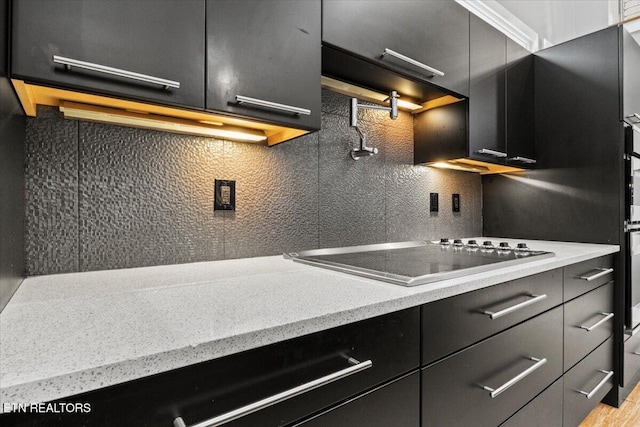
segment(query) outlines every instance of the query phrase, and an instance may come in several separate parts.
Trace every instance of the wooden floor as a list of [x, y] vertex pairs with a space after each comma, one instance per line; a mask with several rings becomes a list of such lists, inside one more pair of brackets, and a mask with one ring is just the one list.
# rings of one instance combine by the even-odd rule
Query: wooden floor
[[620, 408], [614, 408], [610, 406], [602, 404], [598, 405], [580, 425], [580, 427], [640, 427], [640, 382], [621, 405]]

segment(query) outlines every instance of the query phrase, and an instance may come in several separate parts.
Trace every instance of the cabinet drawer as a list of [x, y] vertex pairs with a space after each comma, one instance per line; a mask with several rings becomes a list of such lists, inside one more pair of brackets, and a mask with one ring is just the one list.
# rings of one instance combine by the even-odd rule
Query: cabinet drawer
[[420, 392], [420, 381], [419, 372], [415, 372], [407, 376], [344, 403], [301, 423], [294, 425], [308, 427], [387, 427], [391, 426], [398, 427], [418, 427], [420, 422], [420, 404], [419, 400]]
[[[145, 101], [204, 109], [205, 62], [205, 0], [148, 0], [140, 1], [108, 0], [23, 0], [13, 2], [12, 73], [13, 77], [35, 83]], [[81, 65], [68, 67], [53, 61], [54, 55], [92, 64], [91, 68]], [[126, 72], [113, 74], [114, 69]], [[155, 79], [170, 81], [163, 83]]]
[[559, 379], [500, 426], [503, 427], [562, 427], [563, 415], [563, 407], [562, 403], [563, 391], [563, 380]]
[[[562, 303], [562, 270], [558, 269], [523, 278], [427, 304], [422, 307], [422, 316], [423, 364], [427, 364], [458, 350], [488, 337]], [[501, 316], [500, 311], [516, 308], [515, 310]], [[493, 318], [484, 312], [498, 313]], [[539, 297], [546, 294], [546, 298]]]
[[568, 266], [564, 268], [564, 301], [567, 301], [598, 287], [610, 281], [614, 278], [613, 268], [614, 264], [613, 256], [607, 256], [594, 259]]
[[564, 378], [564, 427], [577, 426], [604, 397], [613, 386], [614, 382], [613, 375], [609, 375], [613, 368], [613, 338], [610, 338], [595, 350], [567, 373]]
[[625, 389], [630, 388], [635, 385], [629, 382], [636, 377], [640, 371], [640, 333], [637, 333], [625, 341], [624, 346], [624, 363], [623, 380], [622, 384]]
[[565, 344], [564, 351], [564, 369], [568, 370], [614, 333], [613, 304], [614, 281], [606, 285], [589, 292], [565, 304], [564, 323]]
[[25, 417], [10, 415], [8, 420], [18, 425], [47, 425], [56, 421], [65, 426], [171, 426], [174, 419], [180, 415], [188, 426], [206, 420], [313, 381], [352, 366], [348, 358], [372, 362], [372, 366], [229, 423], [224, 426], [281, 426], [300, 420], [371, 388], [416, 369], [419, 365], [419, 308], [417, 307], [317, 333], [134, 381], [63, 399], [64, 402], [91, 402], [91, 413], [83, 415]]
[[503, 422], [562, 375], [562, 307], [558, 307], [422, 370], [422, 425], [438, 427], [447, 426], [496, 426]]

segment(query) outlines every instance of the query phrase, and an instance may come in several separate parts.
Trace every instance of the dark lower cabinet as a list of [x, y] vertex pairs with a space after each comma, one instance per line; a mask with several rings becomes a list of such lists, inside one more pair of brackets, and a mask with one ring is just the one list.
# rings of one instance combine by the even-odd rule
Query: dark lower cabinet
[[520, 410], [500, 426], [502, 427], [562, 427], [563, 409], [563, 379], [559, 379]]
[[614, 277], [614, 261], [613, 256], [606, 256], [570, 265], [564, 268], [564, 300], [568, 301], [611, 281]]
[[420, 372], [416, 372], [397, 380], [350, 400], [316, 416], [294, 425], [308, 427], [392, 427], [418, 427], [420, 423]]
[[609, 337], [613, 335], [614, 329], [614, 301], [613, 296], [615, 283], [611, 282], [565, 304], [564, 323], [564, 369], [568, 370]]
[[[20, 0], [13, 2], [12, 77], [34, 83], [157, 103], [204, 109], [205, 60], [205, 0]], [[54, 56], [61, 57], [66, 64], [71, 60], [86, 63], [70, 66], [54, 61]], [[169, 84], [156, 79], [169, 80]]]
[[623, 399], [629, 395], [635, 386], [640, 380], [640, 333], [637, 333], [624, 341], [624, 364], [623, 377], [621, 383], [622, 387], [620, 393], [620, 398]]
[[207, 28], [207, 76], [206, 109], [244, 116], [274, 123], [312, 130], [319, 130], [321, 121], [321, 0], [290, 1], [286, 0], [208, 0], [206, 16]]
[[563, 374], [562, 354], [563, 340], [562, 327], [563, 307], [557, 307], [422, 370], [422, 426], [444, 427], [449, 426], [497, 426], [506, 420]]
[[604, 397], [614, 384], [613, 371], [613, 338], [610, 338], [564, 375], [564, 404], [563, 427], [577, 427], [591, 411]]
[[[562, 303], [562, 269], [557, 269], [433, 302], [422, 307], [422, 329], [423, 351], [422, 363], [426, 365], [528, 319]], [[456, 321], [450, 321], [453, 317]]]
[[[0, 424], [22, 426], [139, 426], [144, 427], [171, 426], [176, 417], [181, 417], [187, 426], [210, 419], [337, 372], [353, 367], [356, 362], [371, 363], [371, 367], [357, 372], [226, 424], [230, 426], [284, 426], [303, 419], [417, 369], [419, 365], [419, 307], [405, 310], [320, 332], [249, 351], [63, 399], [63, 402], [87, 402], [91, 404], [90, 414], [66, 415], [32, 415], [8, 414], [0, 416]], [[364, 400], [380, 403], [379, 399]]]

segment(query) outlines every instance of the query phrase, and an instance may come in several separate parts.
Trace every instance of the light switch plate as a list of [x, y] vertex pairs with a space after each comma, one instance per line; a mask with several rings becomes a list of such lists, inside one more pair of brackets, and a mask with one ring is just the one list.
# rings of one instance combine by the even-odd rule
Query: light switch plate
[[220, 180], [216, 179], [214, 182], [214, 210], [235, 210], [235, 180]]

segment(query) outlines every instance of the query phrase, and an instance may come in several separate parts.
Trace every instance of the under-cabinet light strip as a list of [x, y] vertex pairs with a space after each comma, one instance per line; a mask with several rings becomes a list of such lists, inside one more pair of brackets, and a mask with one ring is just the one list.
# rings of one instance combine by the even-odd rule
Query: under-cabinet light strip
[[66, 118], [80, 119], [97, 122], [180, 133], [248, 142], [260, 142], [268, 140], [266, 135], [260, 131], [249, 129], [218, 125], [208, 125], [187, 120], [150, 114], [137, 113], [128, 111], [69, 102], [63, 102], [59, 108]]

